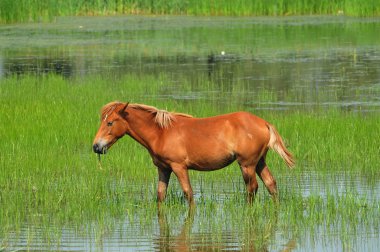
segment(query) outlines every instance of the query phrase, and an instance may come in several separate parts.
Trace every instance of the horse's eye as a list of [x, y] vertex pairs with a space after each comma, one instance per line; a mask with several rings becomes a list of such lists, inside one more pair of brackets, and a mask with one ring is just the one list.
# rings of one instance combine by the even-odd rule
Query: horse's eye
[[113, 121], [109, 121], [108, 123], [107, 121], [107, 126], [109, 126], [109, 127], [113, 125]]

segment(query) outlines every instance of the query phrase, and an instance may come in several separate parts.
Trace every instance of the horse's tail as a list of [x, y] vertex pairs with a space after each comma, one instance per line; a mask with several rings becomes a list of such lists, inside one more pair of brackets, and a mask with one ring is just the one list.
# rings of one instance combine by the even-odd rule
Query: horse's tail
[[274, 126], [268, 123], [267, 126], [269, 130], [270, 134], [270, 139], [268, 145], [271, 149], [275, 150], [282, 158], [286, 163], [289, 168], [293, 168], [295, 166], [295, 162], [292, 153], [286, 148], [284, 143], [280, 135], [277, 131]]

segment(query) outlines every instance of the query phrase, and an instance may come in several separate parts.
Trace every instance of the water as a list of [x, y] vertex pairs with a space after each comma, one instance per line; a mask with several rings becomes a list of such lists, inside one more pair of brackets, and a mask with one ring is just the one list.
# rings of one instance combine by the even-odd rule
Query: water
[[[262, 109], [294, 109], [338, 107], [344, 110], [365, 111], [378, 111], [380, 107], [380, 71], [378, 67], [380, 60], [380, 44], [377, 33], [380, 28], [380, 19], [358, 19], [342, 17], [243, 18], [170, 17], [132, 17], [70, 18], [58, 18], [55, 24], [42, 24], [8, 25], [0, 27], [0, 79], [15, 75], [56, 73], [69, 78], [97, 75], [117, 77], [130, 74], [141, 75], [168, 76], [170, 80], [164, 93], [160, 97], [164, 99], [210, 99], [204, 87], [209, 82], [213, 90], [227, 95], [232, 92], [241, 99], [244, 105]], [[261, 101], [260, 96], [268, 90], [277, 94], [269, 101]]]
[[[361, 205], [350, 210], [339, 209], [340, 202], [351, 198], [365, 198], [371, 201], [379, 201], [378, 193], [380, 185], [378, 181], [371, 182], [341, 173], [321, 174], [314, 172], [306, 172], [299, 177], [291, 175], [287, 172], [276, 174], [281, 193], [291, 195], [301, 193], [299, 200], [304, 200], [303, 209], [293, 209], [287, 205], [291, 200], [285, 195], [280, 205], [276, 208], [269, 199], [262, 183], [260, 182], [258, 200], [254, 203], [260, 205], [257, 211], [236, 209], [246, 207], [244, 200], [244, 185], [238, 171], [228, 171], [230, 177], [213, 176], [208, 173], [193, 172], [192, 177], [193, 182], [203, 176], [203, 180], [193, 183], [197, 206], [193, 212], [188, 210], [185, 203], [175, 206], [171, 205], [162, 211], [150, 211], [140, 206], [136, 206], [137, 212], [131, 214], [127, 211], [120, 216], [96, 220], [89, 223], [77, 224], [73, 223], [63, 226], [46, 223], [41, 225], [29, 223], [16, 232], [7, 234], [7, 242], [3, 245], [6, 251], [124, 251], [188, 251], [192, 250], [201, 251], [215, 250], [220, 251], [326, 251], [377, 251], [380, 235], [377, 228], [380, 224], [376, 216], [366, 217], [365, 206]], [[178, 199], [181, 189], [175, 180], [171, 183], [168, 201]], [[125, 200], [129, 200], [133, 197], [138, 198], [139, 194], [133, 194], [131, 188], [136, 188], [136, 193], [142, 188], [141, 183], [128, 183], [126, 186], [129, 193]], [[333, 197], [338, 208], [331, 211], [324, 209]], [[354, 217], [351, 223], [346, 223], [346, 217], [342, 215], [351, 213]], [[151, 192], [151, 197], [145, 200], [154, 204], [155, 193]], [[292, 226], [296, 215], [300, 224]], [[236, 216], [249, 214], [252, 217]], [[316, 202], [307, 197], [316, 198]], [[318, 215], [315, 219], [309, 215]], [[319, 199], [325, 203], [320, 204]], [[313, 203], [317, 209], [312, 208]]]
[[[168, 76], [169, 80], [165, 89], [155, 98], [186, 100], [193, 102], [202, 99], [219, 99], [222, 105], [224, 96], [235, 96], [244, 106], [265, 110], [304, 110], [335, 107], [343, 110], [377, 113], [380, 109], [380, 41], [377, 34], [380, 29], [380, 19], [357, 19], [341, 17], [237, 18], [177, 17], [130, 17], [58, 18], [54, 24], [21, 24], [0, 26], [0, 79], [8, 78], [12, 76], [56, 74], [69, 78], [84, 78], [94, 75], [107, 76], [111, 79], [130, 74], [139, 75]], [[363, 211], [365, 204], [361, 205], [360, 198], [373, 202], [379, 202], [380, 183], [374, 179], [351, 173], [321, 174], [308, 170], [297, 175], [275, 174], [283, 192], [300, 192], [299, 196], [305, 206], [304, 217], [296, 216], [303, 225], [291, 226], [286, 206], [275, 215], [266, 215], [268, 209], [258, 209], [265, 215], [249, 219], [254, 225], [239, 224], [234, 213], [235, 206], [228, 206], [233, 198], [244, 198], [244, 186], [239, 171], [223, 181], [212, 181], [216, 176], [202, 182], [201, 175], [192, 175], [198, 183], [193, 184], [198, 205], [194, 215], [187, 215], [186, 204], [177, 209], [169, 209], [161, 215], [155, 213], [135, 215], [132, 219], [125, 216], [110, 217], [105, 223], [71, 223], [61, 226], [51, 224], [40, 225], [26, 222], [19, 230], [1, 237], [0, 250], [121, 251], [197, 250], [322, 251], [376, 251], [380, 244], [379, 223], [371, 219], [375, 223], [369, 223], [363, 218], [355, 221], [356, 227], [343, 222], [340, 215], [328, 212], [338, 220], [322, 221], [323, 213], [314, 224], [308, 223], [308, 216], [319, 211], [313, 211], [314, 197], [325, 206], [332, 198], [339, 207], [340, 200], [360, 199], [356, 211]], [[260, 184], [259, 204], [270, 206], [264, 187]], [[179, 186], [173, 183], [171, 189], [173, 194], [181, 192]], [[227, 207], [216, 208], [203, 201], [218, 203]], [[141, 184], [128, 184], [138, 191]], [[152, 195], [147, 201], [154, 201], [154, 185]], [[265, 100], [261, 97], [270, 94]]]

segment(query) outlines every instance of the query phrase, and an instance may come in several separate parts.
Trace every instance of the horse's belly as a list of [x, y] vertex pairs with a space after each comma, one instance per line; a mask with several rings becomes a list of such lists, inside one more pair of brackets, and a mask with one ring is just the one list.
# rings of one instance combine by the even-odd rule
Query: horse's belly
[[235, 161], [235, 155], [229, 155], [221, 157], [195, 158], [191, 159], [193, 160], [188, 160], [188, 168], [190, 169], [202, 171], [208, 171], [217, 170], [225, 167]]

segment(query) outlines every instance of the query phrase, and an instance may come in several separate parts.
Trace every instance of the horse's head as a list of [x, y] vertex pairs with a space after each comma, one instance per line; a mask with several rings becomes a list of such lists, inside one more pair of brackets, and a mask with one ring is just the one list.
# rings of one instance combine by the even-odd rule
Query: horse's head
[[127, 129], [127, 125], [125, 119], [126, 113], [125, 111], [128, 105], [128, 103], [113, 102], [103, 107], [102, 111], [101, 120], [101, 124], [93, 142], [93, 152], [100, 154], [105, 154], [108, 149], [120, 138], [125, 135]]

